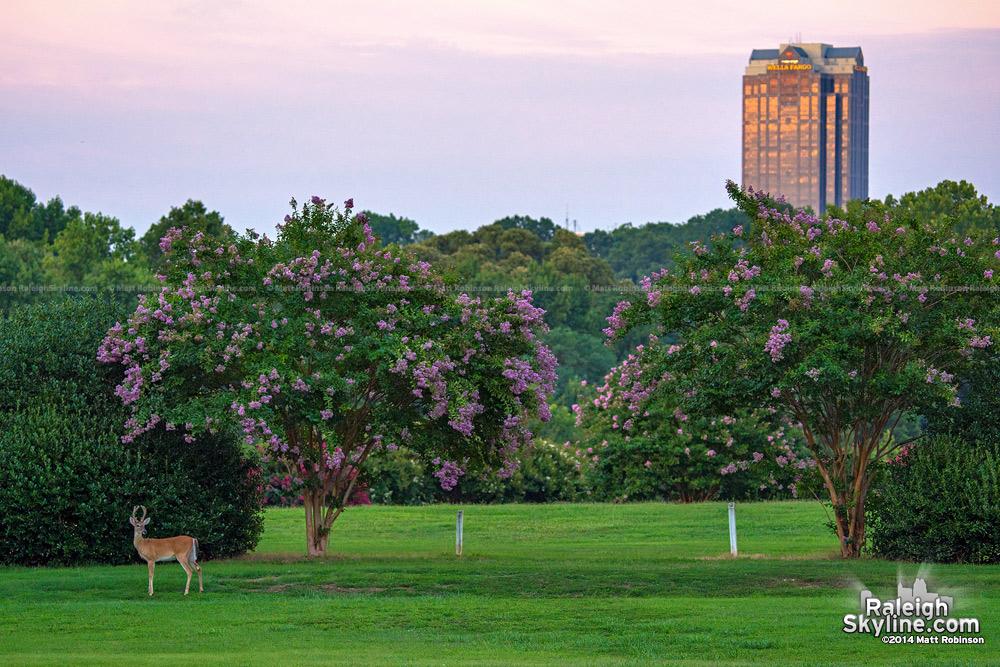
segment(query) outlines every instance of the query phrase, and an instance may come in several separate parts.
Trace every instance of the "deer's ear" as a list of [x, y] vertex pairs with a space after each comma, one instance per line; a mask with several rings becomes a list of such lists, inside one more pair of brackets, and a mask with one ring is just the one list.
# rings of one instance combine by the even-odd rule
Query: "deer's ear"
[[142, 525], [144, 526], [149, 524], [151, 520], [151, 518], [148, 518], [143, 521], [142, 520]]
[[135, 517], [130, 517], [129, 521], [131, 525], [135, 526], [136, 525], [136, 521]]

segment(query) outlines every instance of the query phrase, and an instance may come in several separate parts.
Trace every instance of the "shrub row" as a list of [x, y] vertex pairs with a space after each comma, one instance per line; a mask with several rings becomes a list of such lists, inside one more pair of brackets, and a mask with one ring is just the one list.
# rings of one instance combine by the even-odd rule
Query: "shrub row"
[[154, 431], [127, 446], [120, 440], [129, 411], [113, 393], [122, 378], [115, 367], [95, 361], [97, 347], [109, 326], [128, 317], [120, 306], [91, 297], [17, 309], [5, 320], [0, 320], [0, 545], [0, 563], [26, 564], [126, 563], [136, 558], [128, 518], [134, 505], [146, 505], [151, 519], [149, 537], [187, 533], [198, 537], [204, 558], [239, 555], [254, 548], [262, 531], [262, 481], [254, 461], [243, 455], [238, 439], [226, 433], [187, 444], [177, 432]]
[[885, 466], [866, 507], [868, 545], [871, 554], [880, 558], [930, 562], [1000, 563], [1000, 446], [969, 441], [952, 435], [940, 435], [925, 441], [918, 441], [903, 455]]

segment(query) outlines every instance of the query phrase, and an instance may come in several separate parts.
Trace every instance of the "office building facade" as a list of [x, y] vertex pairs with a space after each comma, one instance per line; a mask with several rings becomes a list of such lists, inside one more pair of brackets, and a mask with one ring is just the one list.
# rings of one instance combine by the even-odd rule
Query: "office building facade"
[[771, 193], [775, 197], [782, 194], [791, 205], [802, 208], [809, 206], [818, 214], [824, 213], [828, 204], [843, 206], [848, 200], [868, 198], [869, 77], [860, 46], [840, 48], [820, 43], [782, 44], [779, 49], [754, 49], [743, 77], [743, 129], [742, 184]]

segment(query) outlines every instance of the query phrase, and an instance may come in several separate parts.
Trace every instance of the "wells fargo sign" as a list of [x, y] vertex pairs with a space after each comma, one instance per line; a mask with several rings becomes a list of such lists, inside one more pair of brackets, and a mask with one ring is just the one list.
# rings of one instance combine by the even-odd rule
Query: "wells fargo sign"
[[772, 65], [767, 65], [767, 70], [808, 70], [812, 69], [812, 64], [782, 64]]

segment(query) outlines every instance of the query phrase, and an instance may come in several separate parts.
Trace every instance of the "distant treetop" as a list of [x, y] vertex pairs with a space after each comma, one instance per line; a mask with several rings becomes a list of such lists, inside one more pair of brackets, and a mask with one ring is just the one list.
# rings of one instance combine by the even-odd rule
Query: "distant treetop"
[[423, 241], [435, 235], [429, 230], [421, 230], [416, 222], [404, 217], [397, 217], [391, 213], [387, 216], [369, 211], [363, 211], [369, 220], [369, 225], [374, 234], [381, 240], [383, 246], [394, 244], [402, 246]]
[[81, 210], [75, 206], [65, 209], [62, 201], [58, 196], [53, 198], [46, 204], [38, 202], [34, 193], [28, 188], [0, 174], [0, 233], [6, 240], [23, 239], [31, 242], [45, 240], [51, 244], [57, 234], [66, 227], [70, 220], [81, 217]]
[[614, 270], [617, 277], [629, 279], [637, 283], [645, 276], [673, 266], [671, 255], [674, 250], [694, 241], [707, 241], [713, 234], [730, 230], [735, 226], [747, 223], [747, 217], [736, 207], [727, 210], [716, 209], [704, 215], [694, 216], [684, 223], [678, 224], [666, 222], [649, 223], [636, 228], [629, 222], [611, 231], [597, 230], [584, 235], [583, 240], [590, 253], [607, 261]]
[[220, 240], [233, 237], [233, 230], [223, 222], [223, 217], [216, 211], [208, 212], [204, 204], [200, 201], [188, 199], [181, 207], [171, 207], [171, 211], [150, 227], [140, 240], [140, 245], [150, 268], [155, 271], [162, 265], [164, 258], [160, 245], [162, 239], [166, 236], [169, 229], [185, 227], [202, 232]]

